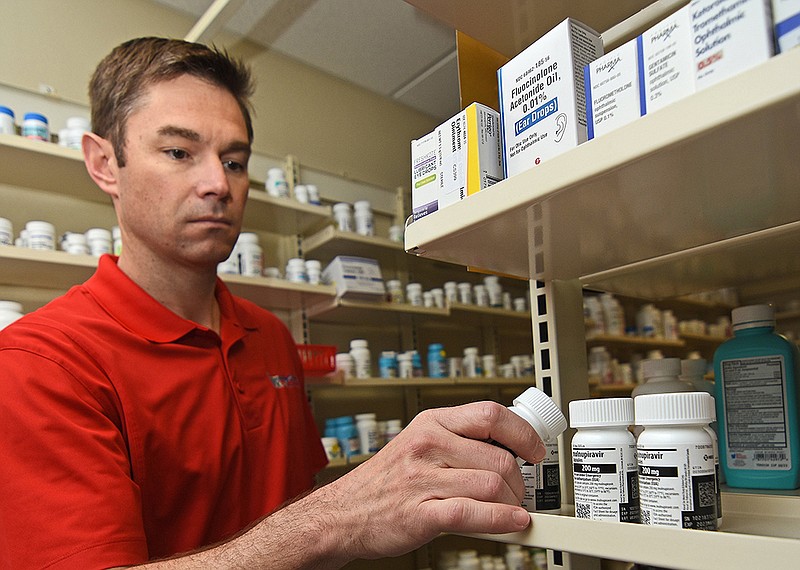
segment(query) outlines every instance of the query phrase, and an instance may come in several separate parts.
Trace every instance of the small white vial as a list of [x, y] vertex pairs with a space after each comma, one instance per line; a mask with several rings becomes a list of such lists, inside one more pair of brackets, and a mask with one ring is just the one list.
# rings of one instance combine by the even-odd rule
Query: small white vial
[[309, 199], [308, 190], [307, 186], [299, 184], [294, 186], [294, 197], [298, 202], [303, 203], [309, 203]]
[[527, 301], [525, 297], [518, 297], [513, 299], [512, 303], [513, 305], [513, 310], [517, 312], [527, 312]]
[[113, 244], [111, 231], [104, 228], [91, 228], [85, 232], [86, 243], [90, 254], [94, 256], [99, 257], [104, 254], [112, 253]]
[[9, 134], [13, 135], [16, 134], [15, 123], [15, 115], [12, 109], [5, 106], [0, 106], [0, 134]]
[[462, 304], [472, 304], [473, 300], [472, 284], [468, 282], [462, 282], [457, 284], [458, 298], [458, 302]]
[[569, 402], [570, 425], [578, 430], [572, 440], [572, 458], [575, 508], [577, 518], [638, 523], [640, 519], [637, 477], [636, 443], [633, 435], [627, 428], [634, 423], [633, 398], [603, 398]]
[[339, 353], [335, 355], [336, 370], [342, 373], [345, 379], [349, 379], [355, 377], [354, 360], [350, 353]]
[[473, 288], [473, 297], [475, 305], [483, 307], [489, 307], [489, 300], [488, 293], [485, 286], [480, 284], [476, 284]]
[[480, 361], [479, 351], [477, 347], [468, 347], [464, 349], [462, 363], [463, 375], [468, 378], [474, 378], [482, 376], [482, 371]]
[[283, 169], [276, 167], [268, 169], [265, 185], [266, 191], [271, 196], [281, 198], [285, 198], [289, 196], [289, 191], [288, 186]]
[[364, 339], [353, 339], [350, 343], [350, 355], [352, 356], [354, 364], [354, 372], [355, 378], [362, 379], [372, 378], [371, 355], [368, 345], [368, 341]]
[[61, 245], [62, 250], [72, 255], [89, 255], [89, 249], [86, 236], [83, 234], [72, 232], [68, 232], [62, 236]]
[[5, 218], [0, 218], [0, 245], [14, 245], [14, 240], [13, 225], [11, 221]]
[[400, 225], [392, 225], [389, 229], [389, 239], [395, 242], [402, 243], [404, 238], [404, 227]]
[[305, 266], [308, 283], [314, 285], [319, 285], [321, 282], [321, 261], [312, 259], [305, 261]]
[[47, 222], [34, 220], [27, 222], [25, 228], [27, 235], [27, 247], [38, 250], [55, 250], [55, 229], [53, 225]]
[[386, 282], [388, 300], [391, 303], [404, 303], [404, 296], [401, 281], [396, 279], [393, 279]]
[[636, 424], [645, 427], [637, 439], [637, 457], [639, 468], [639, 479], [641, 522], [645, 524], [704, 530], [717, 530], [716, 483], [713, 444], [711, 436], [704, 428], [709, 424], [708, 399], [710, 395], [704, 392], [683, 392], [679, 393], [645, 394], [634, 399]]
[[445, 302], [447, 305], [459, 302], [458, 301], [458, 284], [454, 281], [449, 281], [444, 283], [443, 288], [444, 292]]
[[384, 444], [390, 441], [399, 434], [402, 429], [402, 421], [398, 419], [394, 419], [392, 420], [387, 420], [386, 425], [386, 429], [384, 435]]
[[305, 184], [308, 195], [308, 200], [309, 204], [316, 205], [321, 205], [321, 202], [317, 185], [309, 184]]
[[496, 360], [495, 355], [491, 354], [487, 354], [482, 356], [481, 360], [482, 362], [482, 366], [483, 376], [487, 378], [492, 378], [496, 377], [497, 373], [496, 366]]
[[365, 200], [361, 200], [354, 203], [354, 217], [356, 233], [366, 236], [374, 236], [374, 224], [373, 215], [370, 202]]
[[259, 243], [259, 239], [257, 234], [252, 232], [244, 232], [239, 235], [237, 242], [237, 249], [239, 261], [239, 268], [240, 274], [247, 276], [258, 277], [262, 275], [263, 267], [263, 251]]
[[368, 454], [377, 452], [379, 449], [379, 435], [376, 417], [375, 413], [366, 413], [364, 414], [359, 414], [355, 416], [356, 426], [359, 432], [360, 450], [360, 454]]
[[354, 228], [353, 221], [353, 217], [350, 204], [342, 202], [344, 203], [335, 203], [332, 208], [334, 217], [338, 230], [348, 232], [352, 232]]
[[306, 270], [305, 260], [301, 258], [292, 258], [287, 261], [285, 275], [287, 280], [296, 283], [307, 283], [308, 281]]
[[408, 352], [404, 352], [397, 355], [398, 365], [398, 377], [400, 378], [409, 379], [413, 377], [413, 363], [412, 361], [413, 357], [412, 353]]
[[413, 306], [423, 306], [424, 301], [423, 296], [422, 285], [419, 283], [408, 283], [406, 286], [406, 301]]
[[430, 292], [432, 296], [433, 300], [433, 306], [437, 308], [445, 308], [445, 303], [444, 290], [441, 288], [433, 288]]

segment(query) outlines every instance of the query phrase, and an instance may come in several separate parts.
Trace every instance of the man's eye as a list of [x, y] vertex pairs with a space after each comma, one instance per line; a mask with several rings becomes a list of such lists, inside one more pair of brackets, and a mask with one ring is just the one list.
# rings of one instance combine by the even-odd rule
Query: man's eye
[[178, 160], [182, 160], [188, 157], [188, 153], [181, 149], [170, 149], [166, 151], [166, 152], [169, 157]]
[[231, 160], [223, 161], [223, 164], [227, 170], [234, 172], [240, 172], [244, 171], [245, 167], [242, 163], [235, 161]]

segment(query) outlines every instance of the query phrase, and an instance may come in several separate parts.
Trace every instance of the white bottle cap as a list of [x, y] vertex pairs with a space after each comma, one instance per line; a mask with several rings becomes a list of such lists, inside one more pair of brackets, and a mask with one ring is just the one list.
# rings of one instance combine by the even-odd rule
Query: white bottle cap
[[362, 414], [358, 414], [354, 416], [356, 422], [363, 421], [375, 421], [376, 419], [376, 414], [374, 413], [364, 413]]
[[771, 326], [775, 326], [774, 310], [772, 306], [763, 304], [761, 305], [753, 305], [740, 307], [732, 309], [732, 325], [735, 330], [740, 330], [748, 328]]
[[347, 203], [341, 202], [343, 203], [338, 203], [334, 204], [332, 208], [334, 212], [336, 212], [349, 213], [351, 207], [349, 203]]
[[673, 376], [678, 377], [681, 372], [681, 363], [679, 358], [662, 358], [660, 359], [655, 359], [643, 360], [641, 363], [642, 374], [645, 379], [658, 377]]
[[371, 205], [369, 201], [365, 200], [358, 200], [360, 201], [355, 201], [353, 205], [354, 209], [358, 211], [368, 211], [371, 209]]
[[258, 234], [251, 232], [241, 232], [236, 240], [240, 243], [249, 243], [258, 244]]
[[634, 421], [634, 412], [633, 399], [629, 397], [621, 398], [602, 398], [571, 401], [569, 404], [570, 426], [574, 428], [589, 427], [619, 427], [632, 425]]
[[642, 394], [634, 399], [635, 415], [636, 424], [644, 426], [683, 425], [700, 425], [710, 423], [712, 419], [709, 413], [709, 406], [708, 399], [714, 400], [707, 392], [682, 392], [676, 393]]
[[554, 439], [568, 427], [566, 419], [553, 400], [542, 391], [535, 387], [531, 387], [513, 400], [513, 406], [510, 407], [511, 411], [523, 418], [535, 429], [543, 441], [548, 441]]
[[283, 169], [278, 167], [274, 167], [267, 170], [267, 177], [282, 178], [280, 179], [285, 178], [285, 175]]
[[23, 309], [22, 304], [14, 301], [10, 301], [0, 300], [0, 310], [14, 312], [18, 313], [22, 313]]
[[353, 339], [350, 343], [350, 348], [353, 349], [364, 348], [368, 348], [368, 341], [364, 339]]

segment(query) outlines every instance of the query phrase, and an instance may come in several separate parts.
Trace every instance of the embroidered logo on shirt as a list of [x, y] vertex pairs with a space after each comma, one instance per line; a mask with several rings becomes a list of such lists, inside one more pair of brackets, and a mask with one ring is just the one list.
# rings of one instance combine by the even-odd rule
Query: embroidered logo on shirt
[[281, 376], [279, 375], [272, 375], [270, 379], [274, 387], [279, 389], [289, 387], [299, 387], [300, 382], [298, 377], [294, 375]]

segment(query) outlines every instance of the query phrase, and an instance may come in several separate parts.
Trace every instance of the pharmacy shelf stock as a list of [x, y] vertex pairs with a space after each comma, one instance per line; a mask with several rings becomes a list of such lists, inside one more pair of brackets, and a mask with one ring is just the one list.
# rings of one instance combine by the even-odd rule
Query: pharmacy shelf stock
[[575, 518], [572, 506], [564, 506], [559, 514], [531, 513], [532, 525], [524, 532], [502, 535], [471, 535], [483, 539], [545, 548], [623, 561], [634, 560], [642, 564], [691, 570], [717, 570], [767, 568], [790, 568], [800, 557], [800, 498], [797, 491], [780, 494], [762, 494], [722, 488], [723, 520], [721, 531], [701, 531], [658, 526], [597, 521]]
[[[83, 282], [93, 274], [97, 266], [97, 258], [89, 255], [74, 255], [61, 251], [47, 251], [11, 246], [0, 246], [0, 266], [2, 270], [0, 285], [20, 288], [29, 290], [28, 297], [32, 305], [40, 306], [72, 286]], [[324, 285], [294, 284], [284, 280], [236, 275], [222, 275], [221, 278], [226, 282], [233, 293], [244, 297], [265, 308], [278, 309], [298, 309], [335, 298], [335, 287]], [[43, 294], [38, 298], [31, 296], [30, 291], [41, 290]]]
[[[585, 286], [635, 297], [657, 299], [782, 277], [800, 279], [800, 256], [796, 254], [800, 236], [800, 160], [800, 50], [790, 50], [760, 65], [560, 155], [407, 226], [405, 234], [406, 251], [420, 256], [527, 278], [534, 275], [547, 281], [579, 279]], [[541, 251], [541, 256], [529, 256], [529, 251]]]
[[394, 303], [383, 301], [354, 300], [338, 298], [325, 300], [307, 308], [308, 318], [313, 322], [366, 326], [382, 328], [393, 328], [406, 324], [413, 318], [418, 325], [432, 328], [463, 327], [496, 327], [506, 334], [517, 333], [530, 336], [530, 313], [512, 311], [499, 308], [459, 304], [453, 304], [443, 308], [418, 306], [405, 303]]
[[308, 388], [337, 386], [342, 387], [368, 387], [372, 388], [389, 387], [410, 387], [421, 388], [433, 386], [453, 386], [457, 385], [482, 386], [530, 386], [533, 382], [533, 377], [509, 378], [494, 377], [490, 378], [484, 377], [469, 378], [465, 377], [451, 378], [436, 378], [426, 377], [404, 378], [345, 378], [342, 373], [333, 373], [327, 376], [306, 378], [306, 384]]
[[[6, 165], [0, 178], [3, 184], [34, 189], [96, 203], [110, 204], [110, 198], [97, 187], [86, 172], [81, 152], [52, 143], [31, 140], [17, 135], [0, 134], [0, 163]], [[261, 190], [251, 188], [248, 195], [248, 201], [243, 222], [245, 227], [285, 235], [302, 234], [317, 228], [329, 220], [332, 214], [330, 207], [305, 204], [293, 200], [272, 197]]]

